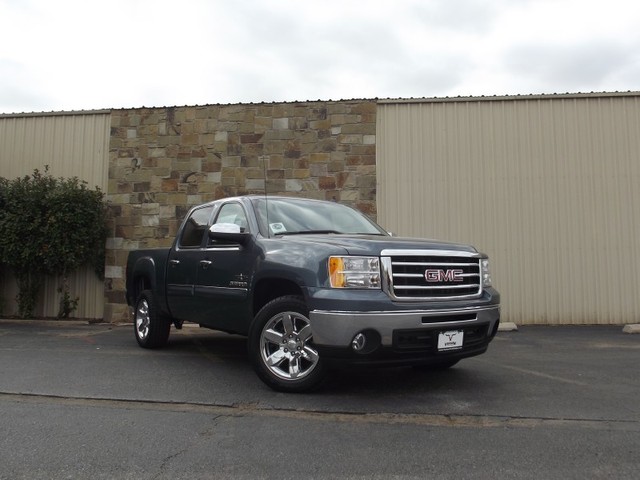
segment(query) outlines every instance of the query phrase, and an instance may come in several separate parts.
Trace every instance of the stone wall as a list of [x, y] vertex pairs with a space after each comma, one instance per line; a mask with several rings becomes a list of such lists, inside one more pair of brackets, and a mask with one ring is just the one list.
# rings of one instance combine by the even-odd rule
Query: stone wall
[[128, 252], [133, 249], [170, 246], [183, 217], [192, 206], [219, 198], [248, 194], [281, 194], [333, 200], [352, 205], [376, 219], [376, 161], [375, 157], [376, 101], [354, 101], [224, 105], [116, 110], [112, 111], [109, 168], [108, 200], [110, 212], [110, 236], [107, 242], [105, 293], [105, 322], [126, 321], [128, 314], [125, 298], [125, 269]]

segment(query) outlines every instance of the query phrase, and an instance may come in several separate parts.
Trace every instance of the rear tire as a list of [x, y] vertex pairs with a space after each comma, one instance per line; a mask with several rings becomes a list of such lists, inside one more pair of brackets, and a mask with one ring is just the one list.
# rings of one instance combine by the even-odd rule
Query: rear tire
[[144, 290], [140, 294], [137, 300], [134, 313], [134, 331], [136, 339], [139, 345], [144, 348], [158, 348], [166, 345], [169, 337], [171, 323], [170, 319], [160, 314], [157, 307], [157, 303], [151, 290]]
[[284, 296], [275, 299], [264, 306], [255, 317], [249, 336], [248, 346], [250, 359], [259, 378], [273, 390], [285, 392], [304, 392], [317, 388], [324, 378], [326, 370], [324, 364], [312, 342], [308, 308], [300, 296]]

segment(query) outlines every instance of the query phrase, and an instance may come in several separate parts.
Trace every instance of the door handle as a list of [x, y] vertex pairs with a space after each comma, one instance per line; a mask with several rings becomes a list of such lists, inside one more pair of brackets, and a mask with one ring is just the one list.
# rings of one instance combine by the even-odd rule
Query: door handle
[[180, 261], [175, 259], [173, 259], [169, 260], [170, 267], [171, 266], [176, 266], [180, 264]]
[[208, 260], [202, 260], [198, 263], [202, 266], [203, 269], [207, 269], [212, 263], [212, 261]]

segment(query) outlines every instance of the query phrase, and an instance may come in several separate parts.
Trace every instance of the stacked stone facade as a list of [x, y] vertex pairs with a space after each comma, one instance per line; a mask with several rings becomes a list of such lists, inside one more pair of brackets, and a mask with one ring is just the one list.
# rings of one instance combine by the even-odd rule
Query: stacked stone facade
[[107, 242], [105, 301], [105, 321], [121, 321], [129, 318], [125, 297], [125, 269], [128, 252], [133, 249], [170, 246], [184, 216], [192, 206], [219, 198], [248, 194], [280, 194], [332, 200], [352, 205], [375, 219], [376, 213], [376, 105], [375, 101], [354, 101], [199, 106], [118, 110], [112, 112], [109, 165], [108, 201], [110, 212], [110, 236]]

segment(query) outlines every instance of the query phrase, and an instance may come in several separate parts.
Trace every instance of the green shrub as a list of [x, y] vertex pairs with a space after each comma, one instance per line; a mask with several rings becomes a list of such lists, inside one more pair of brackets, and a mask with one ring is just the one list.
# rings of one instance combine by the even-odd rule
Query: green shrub
[[60, 316], [67, 317], [77, 306], [77, 299], [72, 298], [68, 290], [68, 275], [82, 266], [91, 265], [99, 277], [103, 277], [106, 234], [106, 212], [100, 188], [93, 190], [87, 188], [87, 183], [75, 177], [68, 179], [51, 177], [46, 166], [44, 173], [34, 170], [33, 174], [12, 180], [0, 179], [0, 261], [12, 269], [17, 279], [19, 290], [17, 298], [19, 315], [23, 317], [32, 317], [38, 294], [46, 276], [62, 277]]

